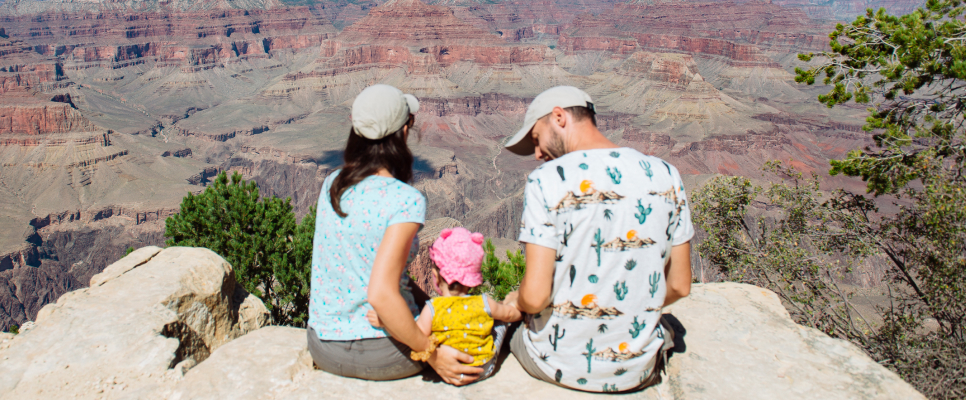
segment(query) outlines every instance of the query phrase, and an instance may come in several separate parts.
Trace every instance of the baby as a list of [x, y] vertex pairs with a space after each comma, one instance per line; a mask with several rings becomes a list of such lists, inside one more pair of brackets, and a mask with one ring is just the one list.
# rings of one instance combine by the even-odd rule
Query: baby
[[[473, 356], [475, 361], [469, 366], [482, 366], [484, 372], [479, 379], [484, 379], [492, 374], [506, 330], [506, 324], [493, 321], [514, 322], [522, 318], [518, 309], [493, 300], [486, 295], [468, 296], [469, 289], [482, 284], [481, 266], [484, 256], [482, 247], [483, 237], [480, 233], [472, 233], [463, 227], [443, 230], [430, 249], [430, 257], [434, 264], [433, 273], [437, 293], [441, 296], [428, 300], [417, 320], [417, 325], [424, 334], [435, 336], [440, 345], [447, 345]], [[381, 328], [382, 324], [374, 310], [370, 310], [367, 316], [373, 327]]]

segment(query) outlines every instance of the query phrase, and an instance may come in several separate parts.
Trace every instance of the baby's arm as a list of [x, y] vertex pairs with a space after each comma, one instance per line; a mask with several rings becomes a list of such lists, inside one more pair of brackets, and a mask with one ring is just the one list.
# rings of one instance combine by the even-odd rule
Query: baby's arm
[[[433, 315], [430, 307], [424, 307], [417, 321], [417, 326], [423, 334], [428, 336], [431, 332], [431, 326]], [[372, 326], [376, 328], [383, 328], [383, 325], [375, 310], [369, 310], [367, 313], [367, 318]]]
[[416, 322], [418, 327], [422, 333], [428, 336], [431, 334], [432, 320], [434, 316], [433, 311], [430, 306], [425, 306]]
[[504, 304], [496, 301], [487, 296], [486, 297], [493, 319], [506, 322], [515, 322], [522, 319], [522, 314], [516, 307]]

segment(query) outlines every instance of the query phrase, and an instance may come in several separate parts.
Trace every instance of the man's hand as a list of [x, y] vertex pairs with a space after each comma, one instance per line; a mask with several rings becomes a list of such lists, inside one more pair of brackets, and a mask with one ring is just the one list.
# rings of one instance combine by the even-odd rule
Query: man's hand
[[432, 354], [428, 361], [430, 365], [445, 382], [457, 386], [465, 385], [476, 381], [484, 371], [481, 367], [472, 367], [465, 365], [474, 361], [473, 357], [448, 346], [439, 346], [436, 351]]

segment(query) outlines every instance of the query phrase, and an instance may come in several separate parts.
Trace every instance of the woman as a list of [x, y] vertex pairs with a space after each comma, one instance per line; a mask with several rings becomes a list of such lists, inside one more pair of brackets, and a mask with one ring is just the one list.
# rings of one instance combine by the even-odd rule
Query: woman
[[[313, 253], [308, 338], [310, 354], [320, 369], [342, 376], [373, 380], [388, 380], [408, 377], [420, 372], [424, 364], [413, 359], [425, 359], [448, 384], [461, 385], [473, 382], [483, 369], [464, 365], [473, 361], [473, 357], [446, 346], [439, 347], [417, 327], [414, 318], [418, 313], [404, 270], [418, 248], [417, 232], [424, 222], [425, 198], [407, 183], [412, 177], [413, 156], [406, 143], [419, 105], [416, 98], [388, 85], [374, 85], [362, 91], [352, 105], [352, 126], [345, 149], [343, 167], [325, 179], [318, 204]], [[366, 313], [373, 308], [382, 319], [384, 328], [376, 329], [369, 324]]]

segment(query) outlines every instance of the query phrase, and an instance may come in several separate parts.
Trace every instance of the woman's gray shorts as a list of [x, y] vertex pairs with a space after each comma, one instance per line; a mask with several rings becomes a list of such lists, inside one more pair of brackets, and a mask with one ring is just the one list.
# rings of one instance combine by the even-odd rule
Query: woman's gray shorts
[[410, 359], [411, 348], [393, 338], [364, 339], [349, 341], [326, 341], [320, 340], [315, 330], [310, 327], [307, 331], [308, 346], [311, 356], [319, 369], [336, 375], [378, 381], [400, 379], [415, 375], [423, 370], [424, 364]]

